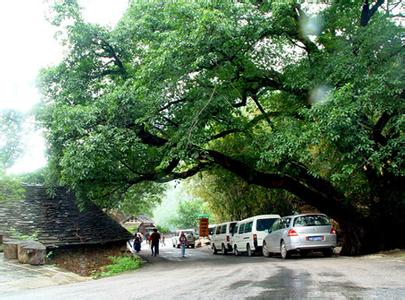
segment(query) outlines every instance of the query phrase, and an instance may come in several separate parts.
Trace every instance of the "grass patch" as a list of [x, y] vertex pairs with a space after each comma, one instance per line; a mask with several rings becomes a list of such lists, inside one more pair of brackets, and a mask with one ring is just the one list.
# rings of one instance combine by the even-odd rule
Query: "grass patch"
[[38, 231], [36, 231], [29, 235], [28, 234], [24, 234], [20, 232], [13, 227], [11, 227], [10, 230], [10, 238], [20, 240], [31, 240], [38, 241]]
[[104, 266], [101, 271], [93, 273], [93, 278], [97, 279], [98, 278], [113, 276], [127, 271], [139, 269], [141, 266], [141, 261], [139, 257], [127, 256], [112, 256], [108, 258], [111, 260], [111, 264]]
[[136, 231], [137, 233], [138, 226], [136, 225], [129, 225], [124, 227], [131, 233], [134, 234]]

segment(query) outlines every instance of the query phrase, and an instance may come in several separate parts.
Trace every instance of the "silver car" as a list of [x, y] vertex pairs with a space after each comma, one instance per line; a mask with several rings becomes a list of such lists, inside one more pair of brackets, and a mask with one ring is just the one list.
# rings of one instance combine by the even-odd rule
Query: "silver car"
[[172, 244], [174, 248], [176, 248], [174, 247], [180, 248], [181, 244], [180, 243], [180, 238], [182, 231], [185, 235], [187, 240], [187, 247], [195, 248], [195, 240], [197, 239], [197, 235], [195, 234], [194, 230], [178, 230], [177, 232], [176, 230], [176, 235], [172, 237]]
[[311, 214], [306, 214], [287, 216], [277, 220], [273, 224], [269, 232], [264, 239], [262, 250], [264, 256], [269, 256], [274, 253], [280, 253], [283, 259], [288, 258], [292, 252], [297, 252], [303, 257], [307, 255], [309, 251], [317, 250], [321, 250], [325, 256], [331, 256], [336, 245], [336, 232], [334, 228], [331, 224], [329, 218], [323, 214], [313, 213]]

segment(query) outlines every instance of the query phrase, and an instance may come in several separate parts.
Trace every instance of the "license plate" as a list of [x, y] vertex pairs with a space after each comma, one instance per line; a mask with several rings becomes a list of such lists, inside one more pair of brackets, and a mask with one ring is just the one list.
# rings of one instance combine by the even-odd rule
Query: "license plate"
[[311, 236], [306, 238], [308, 239], [306, 240], [313, 241], [321, 241], [325, 238], [322, 236]]

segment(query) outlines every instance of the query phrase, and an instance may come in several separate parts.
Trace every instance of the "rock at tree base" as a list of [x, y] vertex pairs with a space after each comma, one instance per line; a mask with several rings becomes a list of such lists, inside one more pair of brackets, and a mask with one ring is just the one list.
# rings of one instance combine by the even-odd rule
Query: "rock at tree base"
[[18, 256], [16, 255], [18, 254], [17, 249], [18, 241], [4, 241], [3, 244], [4, 245], [3, 247], [4, 257], [7, 259], [17, 259]]
[[34, 241], [23, 241], [18, 243], [18, 259], [20, 263], [26, 264], [37, 265], [41, 265], [45, 264], [46, 252], [46, 247], [42, 244], [40, 242]]

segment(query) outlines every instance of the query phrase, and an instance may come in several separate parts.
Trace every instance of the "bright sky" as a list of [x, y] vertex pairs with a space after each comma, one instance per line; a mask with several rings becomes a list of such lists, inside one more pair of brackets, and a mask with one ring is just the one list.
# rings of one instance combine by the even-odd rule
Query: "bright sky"
[[[48, 1], [40, 0], [7, 0], [1, 2], [0, 19], [0, 37], [1, 41], [0, 54], [1, 63], [0, 74], [0, 109], [10, 108], [19, 110], [28, 113], [40, 99], [39, 93], [35, 86], [36, 76], [41, 68], [58, 63], [62, 56], [62, 50], [58, 43], [53, 37], [56, 29], [45, 20], [45, 13], [47, 9]], [[33, 119], [23, 126], [26, 128], [25, 147], [26, 151], [22, 158], [10, 169], [8, 173], [18, 173], [31, 171], [46, 165], [45, 150], [45, 144], [40, 131], [33, 131]], [[113, 26], [123, 14], [128, 4], [128, 0], [78, 0], [83, 9], [83, 14], [86, 20], [105, 25]]]

